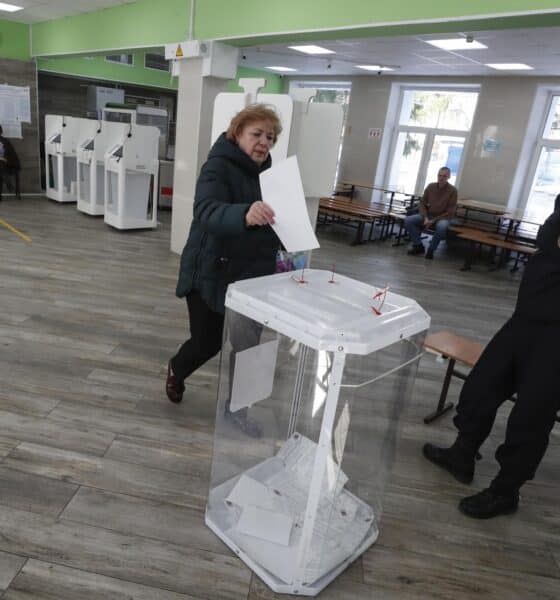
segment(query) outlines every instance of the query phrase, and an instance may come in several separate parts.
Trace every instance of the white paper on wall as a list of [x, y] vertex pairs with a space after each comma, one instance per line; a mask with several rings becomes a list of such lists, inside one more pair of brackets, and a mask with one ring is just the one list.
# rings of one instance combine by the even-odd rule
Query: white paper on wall
[[9, 122], [3, 121], [5, 122], [1, 122], [4, 137], [9, 138], [13, 138], [22, 139], [22, 128], [20, 122]]
[[30, 97], [30, 91], [29, 87], [22, 87], [7, 85], [0, 85], [0, 122], [31, 122]]
[[278, 339], [254, 346], [235, 354], [235, 366], [231, 396], [230, 409], [233, 413], [242, 408], [250, 406], [269, 397], [272, 392], [279, 343]]
[[263, 201], [270, 205], [275, 213], [275, 223], [272, 227], [287, 251], [292, 252], [311, 250], [320, 246], [310, 221], [304, 194], [302, 182], [296, 157], [292, 156], [260, 174], [260, 182]]

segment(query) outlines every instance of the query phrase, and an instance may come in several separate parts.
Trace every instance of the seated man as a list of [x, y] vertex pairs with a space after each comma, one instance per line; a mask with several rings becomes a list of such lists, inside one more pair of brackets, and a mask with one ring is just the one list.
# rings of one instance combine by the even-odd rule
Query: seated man
[[[5, 176], [14, 176], [15, 180], [15, 193], [18, 199], [20, 198], [19, 180], [20, 162], [11, 142], [7, 138], [3, 137], [3, 130], [0, 125], [0, 201], [2, 200], [3, 180]], [[7, 179], [7, 187], [11, 187]]]
[[426, 255], [426, 259], [433, 259], [433, 255], [441, 240], [446, 238], [449, 224], [455, 213], [457, 204], [457, 191], [455, 187], [447, 182], [451, 174], [449, 167], [442, 167], [438, 173], [438, 181], [431, 183], [426, 187], [419, 205], [419, 213], [406, 217], [404, 225], [412, 241], [412, 248], [407, 254], [414, 255], [424, 254], [425, 250], [421, 240], [422, 231], [426, 229], [433, 229], [434, 233]]
[[477, 518], [488, 518], [513, 512], [517, 509], [519, 501], [519, 489], [526, 481], [532, 479], [545, 453], [560, 404], [560, 395], [558, 391], [558, 374], [560, 370], [560, 353], [557, 348], [560, 337], [560, 205], [541, 227], [537, 237], [538, 252], [528, 261], [520, 288], [514, 314], [490, 342], [467, 378], [461, 392], [454, 423], [459, 433], [451, 448], [443, 448], [430, 444], [424, 445], [423, 452], [427, 459], [446, 470], [462, 483], [469, 483], [473, 480], [477, 452], [490, 433], [499, 407], [516, 393], [516, 399], [508, 419], [505, 438], [495, 453], [501, 469], [487, 489], [461, 500], [458, 508], [466, 515]]

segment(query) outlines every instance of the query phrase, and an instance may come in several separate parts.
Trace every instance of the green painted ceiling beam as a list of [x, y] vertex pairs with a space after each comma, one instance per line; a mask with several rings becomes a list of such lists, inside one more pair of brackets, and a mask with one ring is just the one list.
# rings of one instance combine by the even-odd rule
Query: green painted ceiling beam
[[[437, 24], [455, 21], [451, 30], [464, 30], [459, 21], [471, 22], [479, 27], [488, 19], [516, 19], [514, 27], [522, 27], [525, 19], [540, 12], [545, 15], [542, 24], [547, 24], [551, 14], [560, 12], [559, 0], [472, 0], [457, 2], [446, 0], [402, 0], [398, 2], [386, 2], [367, 0], [284, 0], [273, 2], [264, 2], [260, 0], [245, 0], [238, 2], [227, 0], [197, 0], [195, 14], [195, 36], [199, 39], [237, 39], [246, 38], [253, 43], [291, 40], [326, 39], [327, 32], [332, 31], [335, 38], [379, 35], [379, 28], [404, 27], [398, 33], [414, 33], [419, 25], [430, 23], [427, 30], [432, 32]], [[396, 35], [394, 31], [385, 34]]]
[[93, 52], [103, 50], [160, 46], [166, 43], [185, 40], [188, 34], [190, 11], [190, 0], [136, 0], [138, 1], [84, 14], [32, 24], [32, 41], [31, 52], [33, 56], [47, 56]]

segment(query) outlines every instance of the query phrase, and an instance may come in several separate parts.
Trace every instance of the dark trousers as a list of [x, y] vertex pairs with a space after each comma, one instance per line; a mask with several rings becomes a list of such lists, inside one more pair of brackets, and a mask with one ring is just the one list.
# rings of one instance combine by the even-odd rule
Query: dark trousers
[[560, 323], [541, 323], [513, 316], [490, 342], [465, 382], [460, 397], [454, 422], [460, 434], [477, 448], [486, 440], [493, 426], [498, 408], [516, 393], [517, 397], [508, 419], [505, 439], [496, 452], [496, 457], [501, 469], [491, 485], [497, 489], [505, 491], [517, 490], [528, 480], [532, 479], [545, 453], [560, 403], [558, 380], [560, 372], [560, 354], [558, 347], [560, 336]]
[[2, 198], [2, 194], [5, 178], [8, 182], [8, 177], [13, 177], [15, 181], [15, 193], [16, 197], [20, 198], [20, 185], [19, 170], [9, 168], [0, 164], [0, 199]]
[[219, 352], [222, 345], [222, 337], [224, 322], [224, 315], [211, 310], [197, 291], [193, 291], [188, 294], [186, 299], [188, 310], [191, 336], [181, 347], [178, 352], [171, 360], [171, 366], [176, 377], [182, 381]]
[[[224, 315], [211, 310], [197, 291], [193, 291], [188, 294], [186, 299], [188, 308], [191, 336], [181, 347], [178, 352], [171, 360], [171, 366], [175, 375], [182, 382], [197, 369], [217, 354], [221, 349], [224, 324]], [[230, 390], [232, 385], [235, 367], [235, 354], [259, 344], [262, 326], [248, 318], [236, 313], [231, 313], [228, 326], [228, 339], [232, 347], [229, 364]]]

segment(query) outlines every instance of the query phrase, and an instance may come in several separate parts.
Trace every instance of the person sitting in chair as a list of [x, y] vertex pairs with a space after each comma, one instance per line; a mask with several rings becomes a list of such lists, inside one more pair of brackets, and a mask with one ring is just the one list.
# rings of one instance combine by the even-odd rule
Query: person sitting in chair
[[[5, 176], [13, 176], [15, 179], [15, 193], [17, 198], [20, 199], [19, 173], [20, 169], [20, 162], [11, 142], [3, 136], [3, 130], [0, 125], [0, 202], [2, 199], [3, 181]], [[7, 178], [6, 183], [9, 191], [11, 191], [11, 184]]]
[[409, 251], [408, 255], [420, 255], [425, 253], [425, 248], [421, 241], [422, 230], [434, 230], [433, 236], [425, 256], [426, 259], [433, 259], [433, 255], [441, 240], [446, 238], [449, 225], [451, 220], [455, 214], [457, 203], [457, 189], [448, 182], [452, 171], [447, 167], [441, 167], [438, 172], [438, 181], [429, 184], [424, 191], [419, 207], [419, 213], [406, 217], [404, 225], [412, 241], [412, 247]]

